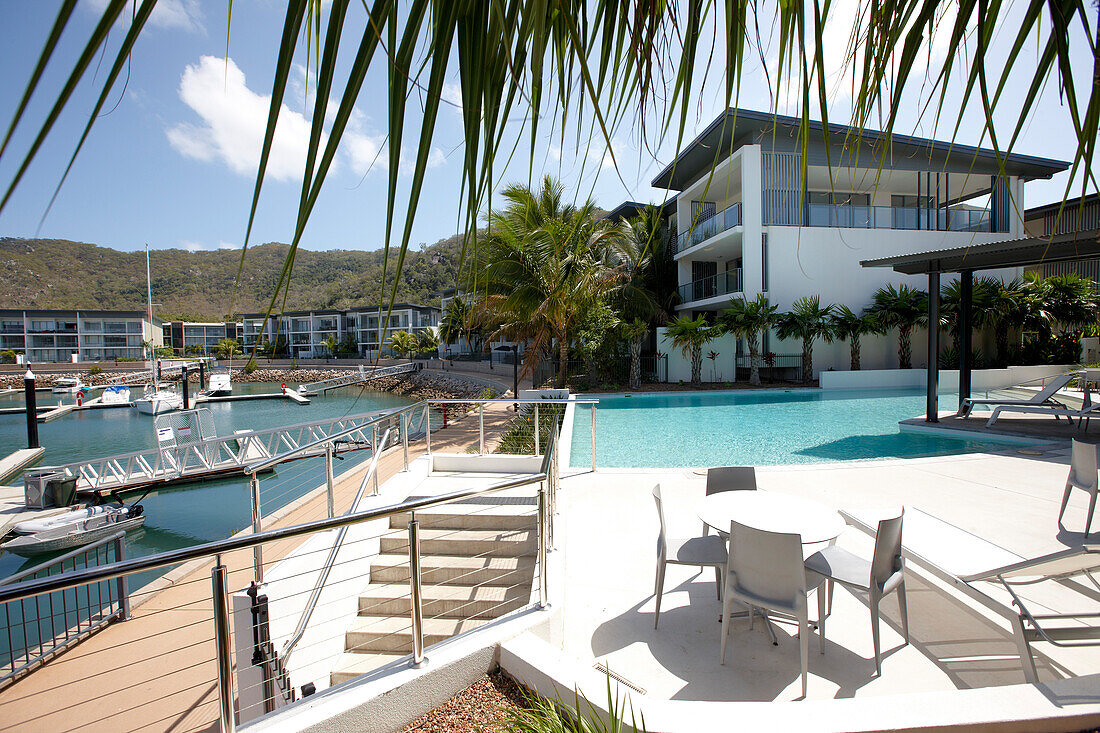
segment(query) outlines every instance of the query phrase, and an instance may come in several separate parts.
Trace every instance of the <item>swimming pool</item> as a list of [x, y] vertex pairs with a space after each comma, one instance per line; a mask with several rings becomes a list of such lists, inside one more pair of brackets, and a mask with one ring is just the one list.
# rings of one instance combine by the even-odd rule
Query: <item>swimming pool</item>
[[[724, 465], [778, 465], [943, 455], [999, 450], [1019, 441], [974, 440], [899, 431], [898, 422], [925, 413], [925, 392], [917, 390], [836, 391], [782, 390], [671, 393], [598, 396], [596, 427], [596, 460], [598, 467], [668, 467]], [[575, 410], [569, 465], [577, 467], [591, 466], [590, 412], [586, 406]], [[957, 395], [942, 394], [939, 408], [952, 409], [957, 406]]]

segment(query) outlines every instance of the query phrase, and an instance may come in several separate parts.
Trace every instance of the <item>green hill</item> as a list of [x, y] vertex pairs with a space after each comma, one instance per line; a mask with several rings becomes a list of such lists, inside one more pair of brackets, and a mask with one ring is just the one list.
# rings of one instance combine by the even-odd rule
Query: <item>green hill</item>
[[[61, 240], [0, 238], [0, 264], [7, 276], [7, 285], [0, 292], [0, 308], [101, 309], [146, 309], [145, 252], [123, 252], [91, 244]], [[240, 250], [198, 251], [170, 249], [151, 252], [153, 294], [158, 316], [165, 319], [220, 320], [227, 314], [240, 259]], [[344, 308], [376, 304], [380, 297], [383, 251], [334, 250], [317, 252], [298, 249], [286, 309]], [[398, 289], [397, 300], [425, 304], [438, 303], [438, 291], [454, 286], [461, 247], [460, 234], [407, 254]], [[249, 248], [233, 308], [236, 313], [265, 311], [289, 247], [285, 244], [269, 243]], [[390, 259], [388, 278], [391, 284], [395, 258]]]

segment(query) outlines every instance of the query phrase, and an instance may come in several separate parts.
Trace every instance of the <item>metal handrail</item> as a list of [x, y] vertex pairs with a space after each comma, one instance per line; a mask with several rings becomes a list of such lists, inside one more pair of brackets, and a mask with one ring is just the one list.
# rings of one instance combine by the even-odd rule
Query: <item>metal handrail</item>
[[[330, 574], [336, 558], [342, 546], [348, 527], [341, 527], [320, 573], [297, 625], [291, 637], [285, 645], [280, 655], [284, 668], [288, 663], [289, 655], [303, 636], [320, 597], [321, 592]], [[362, 499], [367, 486], [377, 468], [381, 450], [375, 450], [366, 473], [346, 515], [354, 512]], [[379, 444], [386, 446], [393, 427], [387, 428]]]
[[76, 570], [70, 573], [29, 580], [14, 584], [0, 587], [0, 603], [32, 597], [46, 593], [73, 588], [91, 583], [207, 558], [276, 541], [296, 538], [332, 529], [356, 525], [360, 523], [435, 506], [479, 495], [535, 484], [547, 480], [548, 474], [541, 472], [481, 488], [462, 489], [435, 496], [412, 500], [331, 518], [326, 518], [288, 527], [265, 530], [257, 533], [239, 534], [232, 537], [88, 569]]
[[403, 413], [409, 412], [436, 404], [491, 404], [495, 403], [508, 404], [597, 404], [599, 399], [589, 398], [572, 400], [560, 399], [532, 399], [528, 398], [518, 399], [498, 398], [476, 399], [449, 399], [427, 399], [402, 408], [391, 411], [353, 427], [329, 435], [282, 454], [245, 466], [242, 471], [248, 475], [254, 475], [295, 457], [301, 454], [324, 446], [348, 434], [360, 431], [376, 423], [397, 417]]
[[125, 531], [120, 531], [112, 535], [89, 544], [81, 546], [64, 554], [41, 563], [30, 568], [0, 579], [0, 585], [8, 585], [40, 571], [57, 565], [88, 551], [117, 540], [125, 536]]

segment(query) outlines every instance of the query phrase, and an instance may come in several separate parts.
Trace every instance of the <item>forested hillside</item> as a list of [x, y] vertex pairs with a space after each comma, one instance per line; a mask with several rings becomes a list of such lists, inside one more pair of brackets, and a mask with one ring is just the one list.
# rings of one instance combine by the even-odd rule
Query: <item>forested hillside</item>
[[[0, 260], [7, 282], [0, 290], [0, 308], [46, 308], [145, 309], [145, 252], [123, 252], [92, 244], [59, 240], [0, 238]], [[159, 317], [166, 319], [219, 320], [227, 314], [240, 260], [240, 250], [198, 251], [170, 249], [151, 252], [154, 299]], [[286, 309], [337, 308], [376, 304], [379, 299], [383, 251], [334, 250], [317, 252], [298, 249]], [[455, 236], [419, 250], [408, 252], [399, 285], [397, 300], [426, 304], [438, 303], [438, 291], [455, 285], [462, 236]], [[261, 311], [267, 307], [289, 247], [283, 243], [270, 243], [248, 248], [233, 310], [237, 313]], [[395, 262], [392, 256], [389, 263], [390, 283]]]

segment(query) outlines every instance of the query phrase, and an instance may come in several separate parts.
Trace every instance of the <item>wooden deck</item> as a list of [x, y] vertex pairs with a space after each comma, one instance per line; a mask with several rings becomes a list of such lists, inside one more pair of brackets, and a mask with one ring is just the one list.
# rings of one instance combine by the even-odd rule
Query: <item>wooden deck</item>
[[[0, 731], [173, 731], [217, 731], [218, 704], [210, 583], [211, 562], [197, 561], [132, 594], [135, 607], [131, 621], [113, 624], [0, 692]], [[432, 452], [464, 452], [478, 442], [479, 426], [475, 412], [432, 433]], [[288, 526], [325, 517], [327, 500], [323, 485], [269, 527]], [[231, 590], [247, 587], [252, 578], [252, 551], [224, 554]], [[361, 466], [340, 475], [336, 483], [336, 511], [346, 511], [367, 467]], [[500, 404], [485, 409], [486, 450], [512, 415]], [[379, 477], [382, 482], [403, 469], [401, 449], [391, 449], [379, 460]], [[264, 545], [265, 564], [287, 555], [302, 539]], [[423, 453], [423, 442], [410, 446], [410, 460]]]

